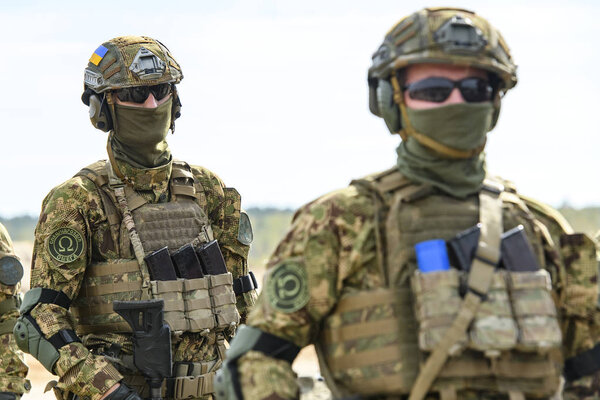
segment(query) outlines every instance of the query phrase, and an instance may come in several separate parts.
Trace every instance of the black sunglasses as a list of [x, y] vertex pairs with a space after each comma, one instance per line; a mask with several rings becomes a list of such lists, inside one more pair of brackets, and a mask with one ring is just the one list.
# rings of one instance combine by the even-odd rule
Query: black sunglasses
[[149, 86], [138, 86], [119, 89], [114, 91], [119, 100], [125, 102], [144, 103], [151, 92], [157, 101], [161, 100], [171, 93], [171, 83], [164, 83], [159, 85]]
[[445, 101], [450, 95], [454, 88], [458, 88], [463, 97], [466, 102], [480, 102], [489, 101], [493, 98], [494, 88], [487, 79], [475, 77], [469, 77], [456, 81], [441, 77], [430, 77], [405, 85], [403, 90], [408, 91], [409, 95], [412, 99], [439, 103]]

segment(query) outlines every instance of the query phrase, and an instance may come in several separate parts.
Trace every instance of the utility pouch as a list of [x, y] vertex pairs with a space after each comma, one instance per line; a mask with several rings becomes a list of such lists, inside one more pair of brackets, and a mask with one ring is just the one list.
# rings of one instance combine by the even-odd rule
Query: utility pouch
[[213, 314], [211, 301], [209, 293], [209, 289], [210, 281], [208, 277], [193, 279], [183, 280], [183, 285], [184, 289], [183, 296], [185, 307], [185, 316], [188, 326], [188, 330], [192, 332], [200, 332], [213, 329], [216, 324]]
[[233, 279], [232, 274], [228, 272], [227, 274], [213, 275], [208, 277], [210, 281], [209, 292], [212, 304], [213, 313], [215, 318], [217, 331], [221, 331], [227, 328], [232, 328], [238, 325], [240, 320], [240, 316], [236, 306], [236, 301], [235, 294], [233, 290]]
[[156, 251], [155, 251], [144, 257], [145, 262], [148, 267], [150, 278], [155, 281], [169, 281], [176, 280], [177, 278], [175, 271], [169, 252], [168, 247], [164, 247]]
[[186, 330], [187, 326], [185, 316], [185, 307], [183, 297], [183, 280], [174, 280], [162, 281], [151, 281], [151, 293], [153, 299], [162, 299], [164, 302], [164, 320], [170, 327], [172, 331], [181, 331]]
[[226, 274], [228, 271], [222, 254], [219, 246], [217, 240], [213, 240], [195, 249], [203, 268], [204, 275], [215, 275]]
[[174, 252], [171, 256], [178, 278], [192, 279], [201, 278], [204, 276], [200, 262], [192, 244], [186, 244]]
[[519, 327], [518, 350], [543, 353], [552, 348], [560, 347], [562, 342], [561, 330], [558, 324], [556, 307], [551, 292], [551, 280], [548, 272], [544, 270], [540, 270], [533, 272], [508, 272], [510, 294], [516, 321]]
[[470, 340], [469, 347], [481, 351], [486, 352], [488, 356], [496, 356], [498, 351], [514, 348], [517, 342], [518, 330], [512, 314], [511, 305], [505, 278], [505, 271], [500, 270], [495, 272], [487, 297], [481, 304], [469, 330], [469, 336]]
[[[432, 351], [442, 339], [447, 329], [451, 326], [459, 311], [462, 301], [459, 291], [460, 283], [460, 272], [452, 268], [444, 271], [424, 272], [416, 270], [411, 279], [411, 284], [415, 300], [415, 312], [419, 327], [419, 348], [424, 351]], [[458, 341], [456, 350], [464, 348], [467, 343], [467, 334]]]

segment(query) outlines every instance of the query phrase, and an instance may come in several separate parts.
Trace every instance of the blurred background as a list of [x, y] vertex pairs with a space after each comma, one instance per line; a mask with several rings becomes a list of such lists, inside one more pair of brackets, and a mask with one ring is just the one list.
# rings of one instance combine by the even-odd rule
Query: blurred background
[[[149, 1], [139, 2], [105, 0], [101, 2], [5, 0], [0, 3], [0, 89], [0, 120], [3, 124], [0, 164], [0, 221], [6, 225], [26, 266], [30, 263], [32, 234], [43, 198], [51, 188], [72, 176], [82, 167], [105, 157], [106, 134], [92, 128], [81, 100], [84, 67], [97, 46], [112, 37], [130, 34], [153, 36], [168, 46], [182, 67], [185, 78], [179, 86], [183, 107], [175, 134], [168, 138], [175, 157], [212, 169], [228, 184], [239, 190], [256, 232], [250, 260], [258, 272], [285, 231], [295, 208], [331, 190], [346, 186], [351, 179], [393, 166], [399, 137], [389, 134], [383, 121], [369, 113], [366, 75], [372, 53], [377, 49], [387, 31], [402, 17], [422, 7], [451, 5], [478, 11], [502, 32], [519, 67], [519, 85], [505, 97], [498, 126], [489, 136], [487, 151], [489, 172], [513, 180], [521, 192], [561, 209], [576, 229], [593, 235], [600, 227], [600, 199], [596, 185], [600, 162], [600, 136], [596, 125], [599, 102], [600, 82], [596, 75], [600, 61], [600, 3], [592, 1], [494, 1], [490, 0], [443, 2], [372, 0], [293, 0]], [[24, 399], [54, 398], [40, 393], [51, 376], [29, 357], [34, 388]], [[319, 370], [309, 354], [295, 364], [301, 373], [312, 374]]]

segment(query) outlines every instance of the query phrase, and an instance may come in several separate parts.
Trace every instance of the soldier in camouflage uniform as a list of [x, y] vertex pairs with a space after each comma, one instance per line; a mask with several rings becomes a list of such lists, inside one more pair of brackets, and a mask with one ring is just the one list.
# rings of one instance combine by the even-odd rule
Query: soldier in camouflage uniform
[[[175, 86], [183, 77], [180, 67], [163, 43], [148, 37], [127, 36], [110, 39], [95, 50], [85, 70], [83, 102], [89, 106], [91, 122], [96, 128], [108, 132], [108, 161], [102, 160], [83, 169], [72, 178], [54, 188], [44, 199], [35, 237], [30, 291], [25, 295], [15, 333], [20, 347], [34, 356], [50, 371], [61, 378], [53, 386], [58, 399], [137, 399], [148, 396], [148, 386], [133, 364], [131, 328], [113, 309], [113, 300], [141, 300], [157, 298], [164, 300], [164, 316], [172, 331], [173, 376], [164, 381], [162, 392], [165, 399], [212, 399], [212, 377], [223, 361], [225, 345], [256, 300], [255, 283], [248, 271], [247, 258], [252, 232], [248, 217], [240, 208], [241, 198], [235, 189], [228, 187], [210, 170], [173, 159], [165, 138], [180, 114], [181, 105]], [[205, 245], [225, 260], [222, 273], [202, 276], [197, 258]], [[170, 256], [186, 248], [195, 276], [187, 274], [179, 263], [176, 277]], [[167, 246], [166, 257], [153, 264], [149, 261], [163, 252]]]
[[0, 223], [0, 340], [1, 344], [0, 353], [0, 400], [13, 400], [18, 399], [31, 388], [30, 382], [25, 378], [29, 368], [24, 364], [22, 353], [18, 350], [12, 334], [18, 313], [20, 281], [23, 275], [23, 267], [15, 256], [12, 243], [7, 231], [4, 226]]
[[[501, 97], [516, 84], [516, 68], [501, 34], [477, 14], [462, 9], [442, 8], [420, 10], [394, 25], [375, 54], [368, 76], [371, 112], [384, 119], [390, 131], [402, 136], [396, 167], [355, 181], [348, 187], [323, 196], [297, 210], [291, 228], [268, 262], [264, 289], [248, 319], [248, 325], [239, 329], [215, 382], [218, 399], [296, 399], [300, 395], [291, 363], [301, 348], [314, 343], [320, 362], [321, 372], [336, 399], [519, 399], [560, 398], [563, 386], [565, 398], [597, 398], [599, 361], [597, 294], [594, 244], [586, 235], [572, 233], [569, 224], [554, 209], [519, 194], [509, 182], [486, 174], [484, 150], [486, 135], [498, 118]], [[428, 251], [423, 245], [440, 246]]]

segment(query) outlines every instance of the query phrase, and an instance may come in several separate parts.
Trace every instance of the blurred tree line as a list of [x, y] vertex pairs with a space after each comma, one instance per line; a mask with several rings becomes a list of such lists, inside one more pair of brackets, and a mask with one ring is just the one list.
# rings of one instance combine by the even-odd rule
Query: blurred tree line
[[[294, 211], [287, 209], [265, 208], [250, 208], [246, 210], [252, 222], [254, 233], [254, 240], [252, 244], [250, 255], [250, 267], [262, 267], [279, 241], [283, 238], [289, 227]], [[578, 209], [566, 205], [558, 209], [572, 224], [576, 232], [584, 232], [593, 237], [600, 228], [600, 207], [590, 207]], [[14, 241], [33, 241], [35, 226], [37, 222], [37, 218], [29, 216], [23, 216], [8, 219], [0, 217], [0, 222], [5, 225]]]

